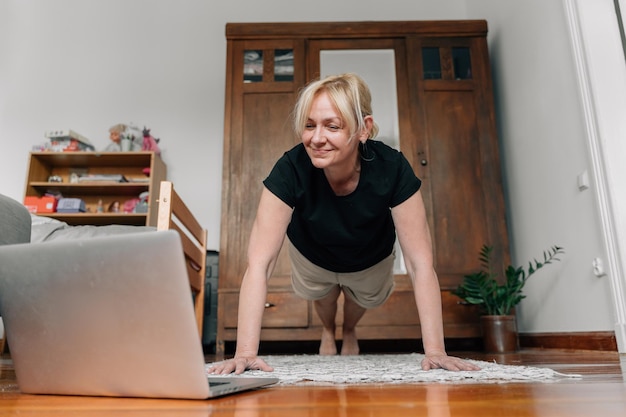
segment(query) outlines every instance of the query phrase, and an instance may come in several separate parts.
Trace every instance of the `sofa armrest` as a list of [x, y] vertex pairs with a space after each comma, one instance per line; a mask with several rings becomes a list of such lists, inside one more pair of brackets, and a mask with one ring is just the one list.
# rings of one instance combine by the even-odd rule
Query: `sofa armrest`
[[4, 195], [0, 194], [0, 245], [23, 243], [30, 243], [31, 227], [32, 220], [30, 214], [24, 205]]

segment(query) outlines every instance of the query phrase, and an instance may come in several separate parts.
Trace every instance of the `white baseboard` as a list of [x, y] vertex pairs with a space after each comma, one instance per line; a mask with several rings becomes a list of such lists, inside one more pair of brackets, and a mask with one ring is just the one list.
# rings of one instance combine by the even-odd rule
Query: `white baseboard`
[[617, 323], [615, 327], [615, 336], [619, 354], [620, 353], [626, 353], [626, 324], [624, 323]]

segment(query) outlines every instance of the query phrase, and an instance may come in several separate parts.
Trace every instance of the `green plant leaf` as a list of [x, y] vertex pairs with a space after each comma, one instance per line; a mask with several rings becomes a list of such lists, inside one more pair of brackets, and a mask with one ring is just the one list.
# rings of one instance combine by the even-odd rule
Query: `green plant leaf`
[[463, 281], [452, 293], [460, 298], [466, 304], [477, 305], [483, 314], [494, 315], [506, 315], [511, 314], [512, 309], [520, 303], [526, 296], [521, 293], [528, 278], [543, 267], [555, 261], [560, 261], [558, 255], [564, 253], [563, 248], [555, 245], [548, 250], [543, 252], [543, 261], [534, 260], [528, 263], [528, 267], [525, 271], [522, 267], [507, 266], [505, 270], [505, 279], [502, 284], [494, 272], [492, 261], [493, 246], [483, 245], [478, 258], [482, 269], [474, 273], [465, 275]]

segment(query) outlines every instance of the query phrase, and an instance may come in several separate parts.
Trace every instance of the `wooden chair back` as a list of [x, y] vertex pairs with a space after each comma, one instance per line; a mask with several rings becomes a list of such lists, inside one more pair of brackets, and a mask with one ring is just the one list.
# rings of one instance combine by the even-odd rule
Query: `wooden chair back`
[[189, 281], [194, 300], [194, 308], [199, 334], [202, 339], [204, 310], [206, 264], [207, 250], [207, 231], [200, 225], [187, 206], [176, 192], [171, 181], [162, 181], [160, 185], [157, 227], [157, 231], [168, 230], [175, 230], [180, 233]]

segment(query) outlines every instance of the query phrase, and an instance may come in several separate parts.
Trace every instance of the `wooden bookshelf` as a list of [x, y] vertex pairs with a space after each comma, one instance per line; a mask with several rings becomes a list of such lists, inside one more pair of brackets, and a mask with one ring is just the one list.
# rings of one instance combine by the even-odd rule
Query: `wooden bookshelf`
[[[87, 212], [81, 213], [37, 213], [37, 215], [51, 217], [75, 225], [100, 225], [115, 224], [156, 226], [158, 205], [156, 199], [161, 181], [166, 179], [166, 166], [155, 152], [30, 152], [25, 192], [25, 196], [42, 196], [48, 193], [58, 193], [67, 198], [81, 198], [85, 203]], [[146, 213], [114, 213], [106, 211], [112, 202], [117, 201], [123, 206], [125, 201], [136, 198], [146, 190], [149, 194], [149, 207]], [[93, 175], [121, 175], [129, 182], [105, 181], [76, 182], [71, 179], [84, 174]], [[104, 212], [97, 212], [99, 199], [103, 204]], [[58, 177], [62, 182], [50, 181], [51, 177]]]

